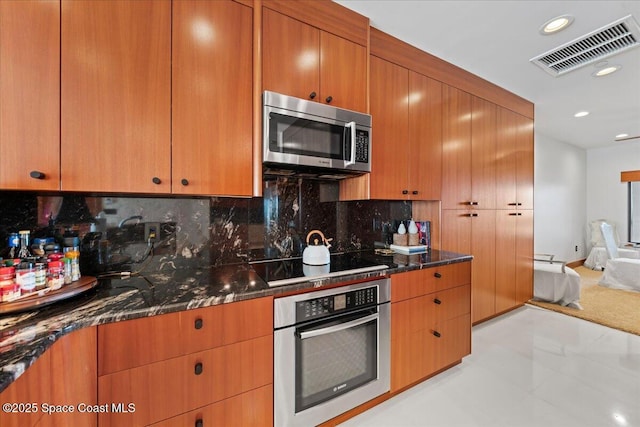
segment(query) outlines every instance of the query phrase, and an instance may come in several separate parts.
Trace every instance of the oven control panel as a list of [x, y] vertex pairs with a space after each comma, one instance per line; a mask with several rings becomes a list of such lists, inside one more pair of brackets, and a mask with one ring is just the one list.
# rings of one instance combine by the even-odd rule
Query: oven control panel
[[344, 313], [377, 304], [377, 286], [370, 287], [322, 297], [296, 302], [296, 321], [299, 322], [321, 318], [330, 315]]

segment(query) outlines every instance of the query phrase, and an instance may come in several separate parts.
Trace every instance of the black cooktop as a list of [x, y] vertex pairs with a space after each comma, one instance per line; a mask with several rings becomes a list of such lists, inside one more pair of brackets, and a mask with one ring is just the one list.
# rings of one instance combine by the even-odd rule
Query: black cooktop
[[362, 257], [362, 253], [343, 253], [331, 255], [329, 264], [320, 266], [302, 264], [302, 258], [295, 258], [263, 261], [252, 263], [252, 267], [261, 278], [271, 286], [279, 286], [301, 282], [309, 280], [374, 271], [389, 268], [388, 266]]

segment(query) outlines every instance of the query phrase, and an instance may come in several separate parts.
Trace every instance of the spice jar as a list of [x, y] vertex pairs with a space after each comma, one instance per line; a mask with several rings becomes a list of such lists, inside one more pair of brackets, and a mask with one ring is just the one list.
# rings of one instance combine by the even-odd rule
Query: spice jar
[[70, 284], [72, 281], [72, 272], [71, 259], [66, 257], [61, 259], [64, 265], [64, 276], [63, 278], [64, 284]]
[[18, 266], [16, 270], [16, 283], [20, 286], [21, 294], [25, 294], [34, 291], [36, 286], [35, 273], [35, 265], [31, 262], [21, 262]]
[[20, 287], [15, 282], [15, 267], [0, 267], [0, 302], [8, 302], [12, 301], [16, 299], [20, 296]]
[[35, 281], [36, 291], [42, 290], [46, 287], [46, 283], [47, 269], [44, 263], [40, 262], [35, 264]]
[[47, 285], [50, 289], [54, 290], [59, 289], [64, 285], [64, 265], [62, 261], [57, 260], [55, 261], [51, 261], [48, 263], [47, 280]]

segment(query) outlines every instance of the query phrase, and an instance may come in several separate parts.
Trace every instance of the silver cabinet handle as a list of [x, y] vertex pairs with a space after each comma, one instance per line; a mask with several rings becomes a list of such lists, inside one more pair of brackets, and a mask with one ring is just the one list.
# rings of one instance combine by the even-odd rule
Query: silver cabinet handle
[[336, 332], [354, 327], [368, 322], [379, 318], [379, 314], [375, 313], [355, 320], [325, 328], [303, 332], [299, 333], [300, 339], [304, 339]]

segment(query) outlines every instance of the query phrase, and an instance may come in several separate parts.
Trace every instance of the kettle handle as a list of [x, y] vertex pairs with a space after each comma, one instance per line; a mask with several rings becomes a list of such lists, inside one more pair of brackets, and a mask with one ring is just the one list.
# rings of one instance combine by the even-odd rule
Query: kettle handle
[[308, 234], [306, 238], [306, 242], [308, 246], [309, 244], [309, 240], [312, 235], [316, 233], [319, 234], [322, 238], [323, 245], [324, 244], [328, 243], [323, 233], [319, 230], [311, 230]]

